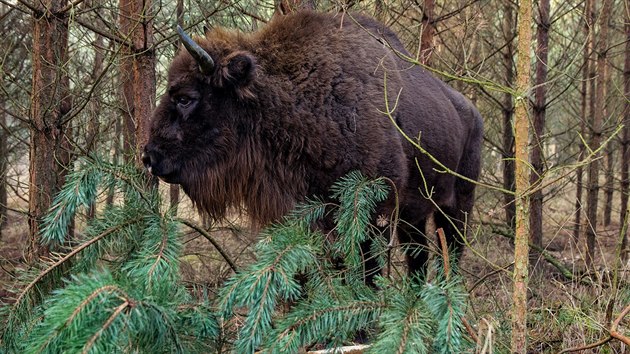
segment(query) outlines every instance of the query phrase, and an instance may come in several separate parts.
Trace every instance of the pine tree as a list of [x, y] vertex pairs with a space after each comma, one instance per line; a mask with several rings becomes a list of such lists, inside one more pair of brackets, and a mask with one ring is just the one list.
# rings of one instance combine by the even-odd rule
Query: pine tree
[[[256, 245], [256, 261], [232, 276], [214, 297], [195, 297], [184, 287], [179, 270], [182, 247], [180, 240], [180, 223], [143, 172], [132, 165], [116, 166], [95, 158], [81, 159], [57, 196], [44, 222], [42, 238], [53, 252], [54, 258], [24, 279], [22, 290], [14, 305], [5, 308], [1, 343], [6, 352], [46, 353], [163, 352], [192, 353], [218, 352], [226, 349], [240, 353], [251, 353], [260, 350], [276, 353], [295, 353], [301, 348], [317, 345], [336, 347], [351, 341], [360, 333], [368, 333], [371, 343], [371, 353], [398, 353], [459, 352], [471, 346], [464, 335], [463, 319], [466, 312], [466, 295], [461, 278], [435, 264], [428, 281], [402, 276], [376, 278], [375, 286], [367, 286], [363, 277], [363, 256], [360, 245], [369, 238], [382, 239], [382, 233], [370, 223], [378, 204], [387, 198], [390, 189], [384, 179], [369, 180], [355, 171], [334, 184], [330, 200], [311, 200], [300, 205], [281, 222], [263, 230]], [[121, 203], [110, 205], [90, 219], [82, 236], [69, 240], [66, 234], [67, 226], [81, 208], [88, 210], [99, 195], [113, 189], [119, 194]], [[326, 218], [333, 218], [335, 237], [327, 237], [316, 226]], [[387, 246], [382, 240], [372, 252], [382, 265], [387, 263]]]
[[[179, 258], [182, 246], [179, 237], [179, 224], [170, 211], [161, 212], [162, 203], [156, 189], [151, 187], [143, 172], [131, 166], [115, 166], [96, 159], [82, 159], [68, 177], [65, 185], [56, 197], [42, 228], [42, 240], [53, 250], [59, 251], [37, 271], [25, 277], [22, 291], [12, 306], [3, 309], [6, 313], [5, 324], [1, 339], [6, 352], [77, 352], [92, 353], [141, 351], [150, 353], [205, 351], [212, 349], [213, 338], [218, 338], [218, 324], [211, 311], [209, 299], [194, 299], [179, 281]], [[124, 204], [109, 206], [89, 222], [84, 232], [76, 239], [68, 240], [66, 230], [79, 208], [90, 208], [100, 191], [107, 191], [113, 186], [122, 197]], [[62, 250], [68, 247], [73, 249], [66, 253]]]

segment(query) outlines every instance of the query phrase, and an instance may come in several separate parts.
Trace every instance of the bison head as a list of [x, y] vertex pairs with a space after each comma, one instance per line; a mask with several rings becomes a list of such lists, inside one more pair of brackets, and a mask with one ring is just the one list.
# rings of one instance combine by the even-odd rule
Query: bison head
[[192, 183], [199, 183], [208, 170], [220, 164], [233, 155], [238, 148], [248, 124], [252, 124], [247, 118], [248, 106], [252, 106], [253, 93], [250, 89], [256, 73], [256, 62], [254, 56], [247, 51], [239, 48], [237, 43], [229, 38], [229, 33], [216, 33], [213, 41], [203, 38], [197, 43], [182, 31], [178, 25], [178, 32], [186, 50], [181, 50], [170, 66], [166, 93], [162, 97], [154, 113], [151, 125], [150, 136], [141, 160], [151, 173], [169, 183], [181, 184], [185, 190], [190, 188]]

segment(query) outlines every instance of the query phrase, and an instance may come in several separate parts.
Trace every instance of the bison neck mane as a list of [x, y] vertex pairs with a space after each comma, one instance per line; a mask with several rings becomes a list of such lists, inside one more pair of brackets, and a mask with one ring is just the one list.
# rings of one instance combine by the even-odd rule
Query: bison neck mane
[[229, 212], [246, 212], [255, 227], [262, 226], [278, 220], [295, 206], [296, 202], [303, 200], [306, 194], [305, 170], [297, 160], [300, 154], [287, 154], [287, 151], [279, 151], [276, 145], [276, 137], [267, 135], [258, 128], [254, 128], [246, 136], [239, 139], [236, 150], [221, 161], [208, 168], [201, 168], [202, 173], [189, 179], [183, 186], [185, 191], [198, 209], [218, 221], [224, 220]]

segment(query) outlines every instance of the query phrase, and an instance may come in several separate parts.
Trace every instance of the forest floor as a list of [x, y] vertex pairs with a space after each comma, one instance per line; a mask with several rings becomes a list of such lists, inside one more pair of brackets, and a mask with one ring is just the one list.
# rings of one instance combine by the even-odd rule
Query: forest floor
[[[585, 345], [605, 335], [605, 309], [610, 297], [611, 270], [614, 269], [617, 252], [619, 225], [598, 228], [596, 255], [594, 271], [588, 272], [584, 264], [583, 241], [576, 244], [572, 236], [572, 224], [561, 221], [570, 218], [565, 216], [558, 222], [551, 222], [545, 227], [544, 248], [575, 275], [575, 279], [568, 279], [556, 268], [542, 258], [532, 258], [530, 278], [530, 333], [532, 352], [556, 352], [560, 349]], [[511, 304], [511, 276], [513, 249], [510, 239], [492, 232], [490, 226], [483, 226], [474, 231], [460, 263], [460, 270], [470, 295], [469, 321], [478, 332], [478, 336], [492, 341], [499, 353], [508, 348]], [[217, 287], [232, 274], [232, 270], [210, 243], [195, 232], [186, 229], [183, 236], [185, 247], [181, 268], [186, 282], [205, 285], [212, 289]], [[24, 216], [10, 211], [8, 222], [0, 241], [0, 303], [11, 303], [16, 295], [13, 291], [16, 277], [26, 270], [23, 254], [28, 231], [28, 227]], [[224, 248], [238, 268], [252, 261], [251, 245], [255, 242], [255, 235], [236, 218], [234, 223], [213, 229], [212, 237]], [[626, 306], [630, 301], [630, 290], [620, 294], [614, 313], [619, 313], [619, 306]], [[189, 208], [184, 208], [180, 216], [202, 223], [196, 213]], [[620, 279], [627, 280], [628, 264], [620, 266]], [[555, 220], [552, 213], [548, 218]], [[397, 262], [401, 268], [403, 262]]]

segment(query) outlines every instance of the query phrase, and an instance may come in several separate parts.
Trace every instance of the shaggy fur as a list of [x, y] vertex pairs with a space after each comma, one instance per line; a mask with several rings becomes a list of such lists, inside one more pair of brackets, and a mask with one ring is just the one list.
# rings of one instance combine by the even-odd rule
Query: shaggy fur
[[[422, 69], [399, 59], [388, 46], [407, 53], [393, 32], [367, 17], [303, 12], [275, 19], [258, 32], [246, 34], [216, 29], [196, 41], [215, 59], [216, 67], [211, 75], [202, 75], [195, 60], [183, 49], [173, 61], [168, 74], [168, 89], [155, 111], [144, 161], [153, 173], [169, 183], [178, 183], [197, 205], [216, 219], [224, 218], [227, 208], [245, 208], [253, 220], [261, 225], [277, 220], [299, 202], [310, 196], [326, 197], [332, 183], [352, 170], [358, 170], [370, 177], [386, 176], [396, 184], [401, 208], [400, 240], [427, 244], [422, 234], [426, 218], [437, 209], [422, 194], [424, 179], [433, 192], [433, 201], [447, 214], [436, 213], [436, 225], [445, 229], [450, 243], [455, 240], [456, 230], [446, 216], [462, 221], [473, 206], [474, 184], [437, 171], [430, 159], [407, 142], [385, 114], [385, 81], [390, 106], [398, 126], [412, 138], [420, 137], [421, 145], [445, 166], [475, 180], [479, 175], [482, 132], [482, 120], [476, 109], [460, 94]], [[426, 261], [426, 252], [408, 258], [411, 271], [420, 270]], [[392, 200], [382, 205], [380, 212], [391, 212]]]

